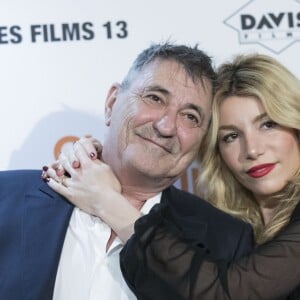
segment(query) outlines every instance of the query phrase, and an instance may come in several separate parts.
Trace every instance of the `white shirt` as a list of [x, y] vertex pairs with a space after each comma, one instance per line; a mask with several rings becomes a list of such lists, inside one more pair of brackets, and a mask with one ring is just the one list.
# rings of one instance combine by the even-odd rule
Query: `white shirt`
[[[136, 300], [136, 298], [127, 285], [121, 273], [119, 259], [119, 254], [122, 249], [123, 245], [120, 239], [117, 236], [106, 253], [106, 245], [111, 234], [111, 228], [99, 218], [89, 215], [77, 208], [75, 208], [72, 214], [66, 234], [56, 277], [53, 300]], [[160, 203], [161, 193], [146, 201], [141, 210], [142, 214], [147, 214], [155, 204]]]

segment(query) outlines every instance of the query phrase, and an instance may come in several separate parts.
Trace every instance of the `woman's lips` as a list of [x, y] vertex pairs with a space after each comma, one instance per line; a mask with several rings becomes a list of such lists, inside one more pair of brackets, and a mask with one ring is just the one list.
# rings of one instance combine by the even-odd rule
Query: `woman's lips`
[[273, 163], [271, 164], [263, 164], [255, 166], [249, 169], [246, 173], [250, 176], [256, 178], [262, 177], [266, 175], [270, 172], [272, 171], [275, 166], [275, 164]]

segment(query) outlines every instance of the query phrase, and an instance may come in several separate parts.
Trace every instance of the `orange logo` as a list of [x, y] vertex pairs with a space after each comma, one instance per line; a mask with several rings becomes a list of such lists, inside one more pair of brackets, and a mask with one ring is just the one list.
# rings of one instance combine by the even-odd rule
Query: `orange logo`
[[64, 145], [68, 143], [73, 143], [78, 140], [79, 140], [79, 137], [75, 136], [65, 136], [58, 140], [54, 147], [54, 154], [55, 160], [59, 158], [58, 157]]

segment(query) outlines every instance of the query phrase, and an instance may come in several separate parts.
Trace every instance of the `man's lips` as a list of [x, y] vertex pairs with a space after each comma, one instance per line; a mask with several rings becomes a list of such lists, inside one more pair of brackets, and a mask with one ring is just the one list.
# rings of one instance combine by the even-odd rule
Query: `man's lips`
[[163, 145], [159, 143], [154, 140], [144, 137], [140, 136], [140, 137], [149, 142], [161, 148], [166, 151], [166, 152], [171, 153], [171, 149], [170, 149], [164, 145]]
[[274, 163], [271, 163], [267, 164], [263, 164], [255, 166], [249, 169], [246, 173], [252, 177], [257, 178], [262, 177], [266, 175], [270, 172], [272, 171], [275, 166], [275, 164]]

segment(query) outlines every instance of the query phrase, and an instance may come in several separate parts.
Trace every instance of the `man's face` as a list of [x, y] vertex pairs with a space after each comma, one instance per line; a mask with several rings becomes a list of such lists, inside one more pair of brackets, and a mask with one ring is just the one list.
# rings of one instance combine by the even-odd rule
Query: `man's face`
[[162, 60], [156, 60], [148, 65], [140, 72], [136, 74], [127, 88], [122, 90], [117, 84], [111, 88], [106, 104], [106, 123], [110, 128], [105, 144], [106, 150], [110, 152], [110, 157], [119, 157], [113, 161], [114, 169], [123, 168], [130, 172], [157, 179], [163, 179], [174, 180], [185, 170], [195, 157], [209, 122], [211, 102], [211, 85], [205, 81], [205, 89], [200, 82], [195, 84], [185, 71], [183, 67], [174, 61]]

